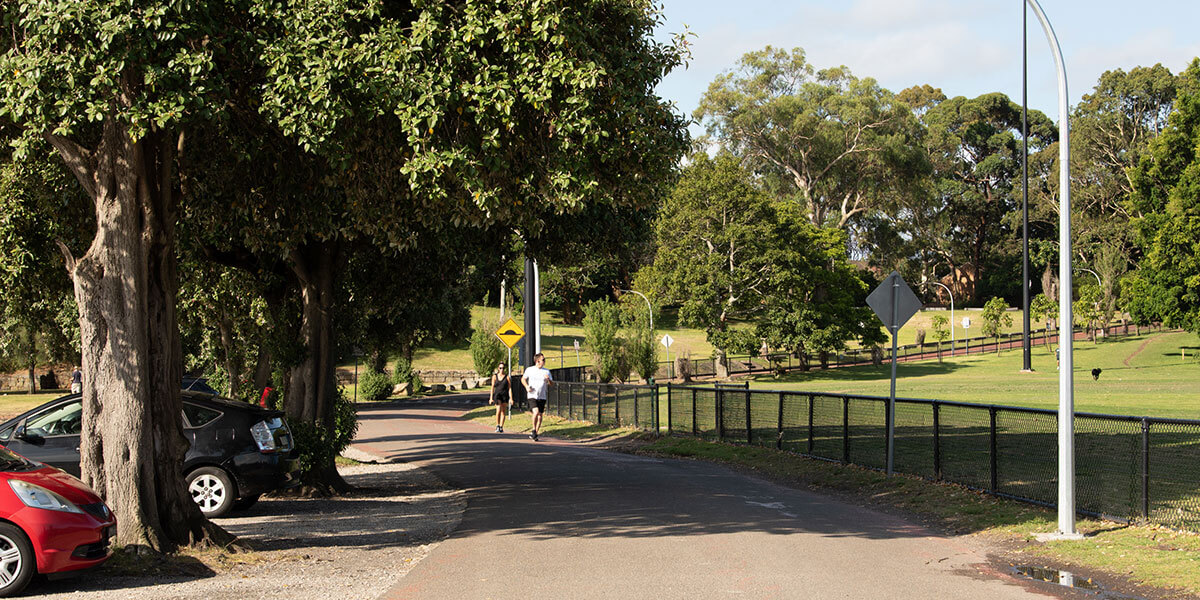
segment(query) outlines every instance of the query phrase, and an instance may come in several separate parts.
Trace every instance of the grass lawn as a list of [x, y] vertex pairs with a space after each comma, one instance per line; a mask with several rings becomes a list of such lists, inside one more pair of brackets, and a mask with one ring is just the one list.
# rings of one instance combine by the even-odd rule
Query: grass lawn
[[0, 420], [5, 420], [29, 410], [49, 401], [67, 394], [70, 390], [58, 390], [31, 394], [20, 392], [11, 392], [0, 394]]
[[[1104, 340], [1099, 343], [1075, 341], [1074, 402], [1077, 411], [1111, 414], [1200, 419], [1200, 342], [1194, 334], [1174, 332], [1149, 334]], [[1021, 373], [1022, 357], [1019, 350], [950, 359], [898, 364], [897, 369], [897, 396], [906, 397], [1055, 409], [1058, 405], [1058, 380], [1053, 347], [1035, 346], [1032, 353], [1033, 373]], [[888, 396], [890, 381], [890, 366], [886, 362], [882, 367], [867, 366], [792, 373], [776, 379], [768, 375], [757, 376], [750, 385], [755, 388]], [[1092, 380], [1092, 368], [1102, 368], [1099, 380]]]

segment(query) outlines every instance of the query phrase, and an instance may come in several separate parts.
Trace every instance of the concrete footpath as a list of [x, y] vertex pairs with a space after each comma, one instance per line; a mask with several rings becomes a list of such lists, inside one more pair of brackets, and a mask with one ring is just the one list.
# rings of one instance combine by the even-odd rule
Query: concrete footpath
[[623, 598], [983, 598], [996, 599], [1075, 597], [1072, 590], [1056, 591], [990, 568], [973, 542], [942, 536], [901, 518], [850, 505], [822, 495], [775, 485], [710, 463], [626, 455], [545, 437], [538, 443], [519, 433], [497, 434], [482, 426], [459, 419], [465, 407], [432, 403], [362, 407], [356, 448], [378, 455], [414, 463], [466, 492], [467, 509], [459, 528], [381, 597], [398, 599]]

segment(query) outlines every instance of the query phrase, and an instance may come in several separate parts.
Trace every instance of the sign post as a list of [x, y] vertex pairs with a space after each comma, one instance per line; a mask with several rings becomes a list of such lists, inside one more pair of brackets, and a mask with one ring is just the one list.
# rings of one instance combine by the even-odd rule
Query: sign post
[[661, 343], [666, 349], [669, 368], [670, 379], [673, 379], [673, 366], [671, 362], [670, 353], [670, 347], [673, 342], [673, 338], [668, 334], [664, 334], [663, 338], [660, 341]]
[[493, 333], [508, 347], [508, 373], [513, 374], [513, 368], [511, 360], [512, 348], [524, 337], [525, 333], [523, 329], [510, 317]]
[[897, 339], [899, 330], [922, 306], [920, 300], [897, 272], [893, 271], [867, 298], [867, 302], [891, 333], [892, 341], [891, 374], [890, 392], [886, 414], [887, 436], [886, 444], [887, 450], [886, 471], [889, 476], [893, 474], [894, 464], [895, 395], [897, 364]]

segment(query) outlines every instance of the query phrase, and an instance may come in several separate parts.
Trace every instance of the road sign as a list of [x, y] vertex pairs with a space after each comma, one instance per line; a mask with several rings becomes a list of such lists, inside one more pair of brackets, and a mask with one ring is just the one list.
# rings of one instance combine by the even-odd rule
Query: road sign
[[922, 305], [920, 300], [897, 272], [893, 271], [867, 298], [867, 302], [887, 328], [894, 333], [919, 311]]
[[664, 334], [660, 342], [665, 348], [669, 349], [673, 342], [674, 341], [669, 334]]
[[509, 349], [513, 348], [525, 335], [524, 330], [510, 317], [506, 322], [499, 327], [495, 334]]
[[971, 326], [971, 321], [969, 317], [964, 317], [961, 322], [962, 328], [967, 329]]
[[886, 472], [889, 476], [893, 474], [894, 456], [894, 439], [897, 341], [898, 331], [921, 307], [921, 302], [897, 272], [893, 271], [867, 298], [867, 302], [891, 333], [892, 341], [891, 380], [886, 419], [887, 438], [886, 443]]
[[578, 352], [580, 349], [580, 343], [578, 339], [574, 339], [574, 349]]

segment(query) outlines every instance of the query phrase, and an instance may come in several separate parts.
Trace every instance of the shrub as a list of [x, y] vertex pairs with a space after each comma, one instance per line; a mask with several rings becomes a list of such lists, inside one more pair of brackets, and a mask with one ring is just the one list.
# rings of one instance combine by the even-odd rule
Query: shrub
[[494, 334], [499, 325], [485, 319], [475, 326], [470, 339], [470, 348], [475, 370], [479, 377], [488, 377], [494, 372], [498, 364], [503, 361], [506, 351], [506, 347]]
[[[619, 341], [617, 337], [621, 319], [619, 307], [607, 301], [592, 301], [585, 308], [584, 328], [587, 344], [594, 358], [599, 380], [605, 383], [612, 381], [617, 376], [621, 367]], [[624, 374], [628, 377], [628, 369]]]
[[387, 374], [369, 369], [359, 377], [358, 387], [360, 395], [367, 400], [382, 400], [391, 395], [392, 387], [392, 379]]
[[338, 388], [334, 403], [334, 427], [332, 431], [318, 424], [292, 420], [289, 424], [298, 451], [302, 482], [311, 483], [320, 482], [321, 469], [333, 464], [334, 459], [350, 444], [358, 430], [357, 412], [353, 403], [345, 394], [343, 388]]
[[409, 359], [401, 357], [396, 362], [392, 376], [392, 385], [399, 385], [405, 383], [411, 383], [411, 379], [414, 374], [411, 362]]
[[647, 327], [637, 328], [633, 338], [627, 342], [627, 350], [628, 360], [633, 370], [643, 379], [648, 381], [657, 371], [657, 360], [655, 343], [652, 332]]

